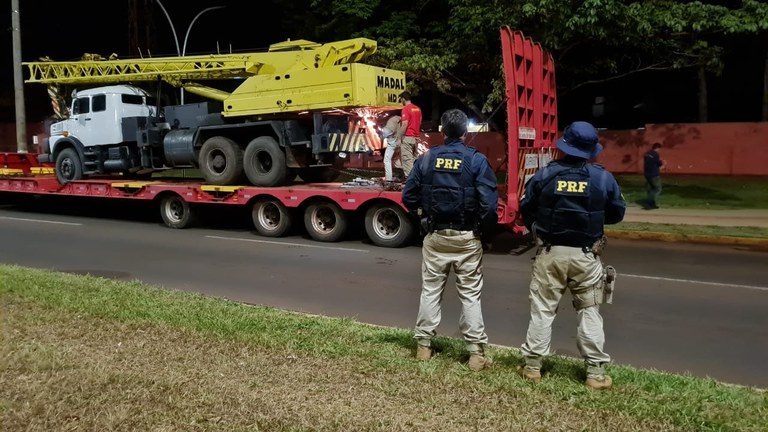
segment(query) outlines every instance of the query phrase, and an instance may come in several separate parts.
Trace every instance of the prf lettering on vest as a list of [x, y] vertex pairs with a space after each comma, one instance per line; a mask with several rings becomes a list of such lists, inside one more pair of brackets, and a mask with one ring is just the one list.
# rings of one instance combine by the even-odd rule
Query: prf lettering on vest
[[588, 181], [578, 181], [558, 180], [557, 185], [556, 192], [576, 193], [583, 194], [588, 186]]
[[436, 158], [435, 169], [449, 170], [453, 171], [457, 171], [461, 168], [462, 160], [460, 159]]

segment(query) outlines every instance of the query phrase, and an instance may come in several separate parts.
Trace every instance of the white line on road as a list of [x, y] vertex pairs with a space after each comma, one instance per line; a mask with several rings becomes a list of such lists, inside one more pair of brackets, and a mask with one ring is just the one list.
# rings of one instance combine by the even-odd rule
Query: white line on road
[[204, 236], [207, 238], [222, 240], [227, 240], [240, 241], [260, 243], [281, 245], [288, 246], [294, 246], [310, 248], [330, 249], [334, 250], [356, 252], [361, 252], [368, 253], [370, 250], [347, 248], [316, 245], [297, 243], [282, 242], [274, 241], [251, 239], [238, 238], [217, 236]]
[[755, 290], [764, 291], [768, 291], [768, 287], [723, 283], [702, 281], [694, 280], [659, 277], [639, 275], [629, 274], [619, 274], [619, 276], [623, 276], [627, 277], [645, 279], [688, 283], [706, 285], [738, 288]]
[[75, 226], [82, 226], [82, 223], [76, 223], [57, 221], [44, 220], [23, 218], [9, 217], [0, 216], [0, 219], [20, 221], [29, 222], [44, 223], [55, 224]]

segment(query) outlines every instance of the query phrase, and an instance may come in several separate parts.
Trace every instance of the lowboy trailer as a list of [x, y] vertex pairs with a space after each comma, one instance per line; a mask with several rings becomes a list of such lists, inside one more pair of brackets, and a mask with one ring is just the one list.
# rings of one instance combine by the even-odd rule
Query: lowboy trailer
[[[207, 184], [199, 181], [158, 179], [139, 181], [111, 178], [68, 181], [62, 184], [52, 172], [53, 168], [40, 163], [35, 155], [0, 153], [0, 197], [11, 194], [26, 194], [63, 197], [83, 197], [132, 201], [145, 200], [157, 203], [164, 223], [170, 228], [185, 228], [194, 222], [198, 206], [246, 206], [251, 212], [254, 225], [258, 234], [269, 237], [282, 237], [302, 221], [312, 239], [326, 242], [341, 241], [354, 218], [364, 218], [365, 232], [374, 244], [385, 247], [400, 247], [409, 244], [418, 230], [418, 224], [402, 204], [400, 192], [387, 190], [379, 185], [355, 185], [351, 187], [341, 183], [299, 183], [283, 186], [225, 185]], [[501, 27], [503, 62], [506, 84], [507, 125], [505, 179], [499, 186], [498, 224], [519, 234], [525, 230], [519, 222], [518, 206], [525, 182], [556, 155], [557, 112], [554, 63], [550, 54], [522, 34], [507, 27]]]

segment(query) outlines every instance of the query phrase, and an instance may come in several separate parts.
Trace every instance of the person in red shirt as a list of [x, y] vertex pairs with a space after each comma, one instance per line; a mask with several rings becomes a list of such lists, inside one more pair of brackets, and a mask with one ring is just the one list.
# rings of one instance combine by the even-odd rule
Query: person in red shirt
[[412, 170], [414, 162], [417, 156], [417, 144], [416, 137], [419, 137], [422, 118], [422, 113], [420, 108], [411, 102], [411, 95], [407, 92], [403, 92], [400, 96], [400, 100], [405, 104], [401, 112], [401, 125], [398, 131], [397, 138], [401, 145], [401, 164], [406, 181]]

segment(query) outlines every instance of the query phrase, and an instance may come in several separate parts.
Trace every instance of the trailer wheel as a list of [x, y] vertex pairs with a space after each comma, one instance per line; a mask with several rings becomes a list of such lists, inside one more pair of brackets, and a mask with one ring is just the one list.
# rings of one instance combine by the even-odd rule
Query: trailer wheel
[[195, 215], [189, 203], [178, 195], [174, 194], [165, 196], [161, 199], [160, 208], [161, 216], [166, 226], [175, 229], [182, 229], [187, 228], [193, 225], [196, 219]]
[[337, 204], [321, 202], [313, 204], [307, 207], [304, 216], [304, 221], [307, 232], [314, 239], [318, 241], [329, 242], [333, 242], [341, 240], [347, 230], [348, 222], [348, 216]]
[[84, 179], [82, 162], [77, 152], [74, 148], [66, 148], [59, 153], [56, 159], [56, 165], [55, 169], [58, 181], [63, 184], [73, 181]]
[[260, 235], [268, 237], [280, 237], [286, 234], [290, 229], [292, 225], [291, 215], [285, 205], [276, 199], [266, 199], [254, 203], [252, 210], [252, 218], [256, 230]]
[[288, 171], [285, 154], [275, 139], [268, 136], [261, 136], [251, 141], [246, 147], [244, 159], [244, 165], [245, 173], [249, 181], [254, 185], [267, 187], [284, 185], [286, 181]]
[[219, 136], [215, 136], [206, 140], [200, 151], [199, 160], [200, 169], [207, 182], [216, 185], [227, 185], [239, 183], [243, 176], [243, 150], [233, 141], [225, 137]]
[[412, 237], [414, 232], [414, 224], [405, 211], [399, 206], [395, 204], [376, 204], [369, 208], [366, 213], [365, 220], [365, 226], [366, 232], [370, 240], [378, 246], [395, 248], [404, 246], [408, 244]]

